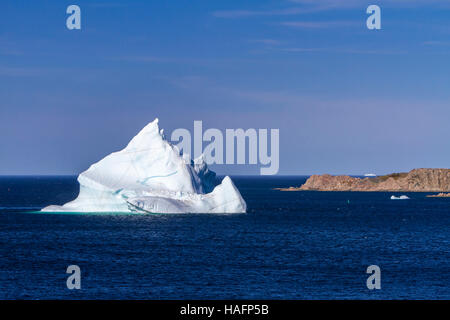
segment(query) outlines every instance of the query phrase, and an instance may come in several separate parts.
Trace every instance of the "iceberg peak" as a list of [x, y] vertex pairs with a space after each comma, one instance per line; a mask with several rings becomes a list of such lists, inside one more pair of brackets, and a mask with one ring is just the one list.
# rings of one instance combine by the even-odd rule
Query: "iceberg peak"
[[246, 204], [236, 187], [228, 176], [224, 178], [221, 184], [215, 186], [215, 173], [208, 169], [203, 155], [194, 160], [188, 160], [186, 155], [181, 155], [178, 148], [166, 140], [157, 118], [142, 129], [128, 144], [123, 150], [112, 153], [93, 165], [87, 170], [79, 175], [80, 191], [79, 196], [74, 200], [62, 206], [50, 206], [43, 209], [44, 212], [129, 212], [152, 213], [181, 213], [185, 212], [198, 213], [242, 213], [246, 211]]

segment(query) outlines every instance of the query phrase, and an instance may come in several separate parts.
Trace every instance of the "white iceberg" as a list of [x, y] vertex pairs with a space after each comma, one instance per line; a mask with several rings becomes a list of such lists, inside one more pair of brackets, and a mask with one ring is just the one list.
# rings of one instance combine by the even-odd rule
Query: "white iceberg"
[[49, 206], [41, 210], [45, 212], [123, 212], [146, 213], [242, 213], [246, 212], [246, 203], [230, 178], [226, 176], [219, 185], [215, 186], [215, 173], [208, 169], [203, 156], [193, 161], [187, 156], [181, 155], [179, 149], [164, 138], [163, 131], [159, 129], [157, 118], [138, 133], [123, 150], [111, 154], [93, 165], [86, 171], [79, 175], [80, 193], [76, 199], [61, 206]]
[[391, 200], [406, 200], [410, 199], [408, 196], [404, 195], [398, 197], [393, 195], [391, 196]]

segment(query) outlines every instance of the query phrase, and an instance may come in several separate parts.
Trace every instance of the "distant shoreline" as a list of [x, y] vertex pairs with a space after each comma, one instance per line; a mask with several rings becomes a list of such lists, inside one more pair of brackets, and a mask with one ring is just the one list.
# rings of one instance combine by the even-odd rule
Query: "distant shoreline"
[[415, 169], [407, 173], [395, 173], [383, 176], [362, 178], [343, 175], [337, 176], [333, 176], [328, 174], [311, 176], [302, 186], [297, 187], [279, 188], [275, 188], [275, 190], [284, 191], [317, 191], [370, 192], [420, 192], [425, 193], [436, 192], [440, 192], [439, 197], [449, 197], [443, 193], [450, 193], [450, 169]]
[[[450, 199], [450, 193], [443, 193], [439, 191], [419, 191], [397, 190], [381, 190], [383, 191], [377, 190], [376, 191], [370, 190], [305, 190], [300, 188], [302, 187], [294, 187], [290, 186], [292, 187], [282, 188], [275, 188], [271, 189], [274, 190], [286, 192], [301, 192], [299, 191], [306, 192], [330, 192], [337, 193], [341, 192], [342, 193], [347, 192], [358, 193], [362, 192], [363, 193], [370, 193], [368, 192], [377, 193], [417, 193], [417, 194], [421, 193], [425, 194], [434, 193], [440, 193], [438, 194], [427, 195], [427, 197], [432, 198], [441, 198], [449, 197]], [[445, 194], [446, 195], [441, 195], [441, 194]]]
[[440, 193], [436, 195], [429, 195], [426, 197], [433, 198], [450, 198], [450, 193]]

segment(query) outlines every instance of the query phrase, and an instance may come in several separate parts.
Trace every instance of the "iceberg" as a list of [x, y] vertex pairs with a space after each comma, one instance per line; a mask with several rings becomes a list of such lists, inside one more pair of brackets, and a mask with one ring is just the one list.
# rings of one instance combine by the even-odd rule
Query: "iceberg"
[[41, 212], [113, 212], [148, 213], [246, 213], [246, 204], [240, 193], [230, 178], [226, 176], [219, 185], [215, 186], [216, 174], [208, 169], [203, 156], [191, 161], [189, 155], [182, 155], [178, 148], [165, 139], [163, 131], [159, 129], [157, 118], [139, 132], [128, 144], [123, 150], [112, 153], [90, 167], [78, 176], [80, 191], [76, 199], [61, 206], [53, 205], [43, 208]]
[[402, 196], [397, 197], [393, 195], [391, 196], [391, 200], [406, 200], [410, 199], [409, 197], [405, 195], [400, 195]]

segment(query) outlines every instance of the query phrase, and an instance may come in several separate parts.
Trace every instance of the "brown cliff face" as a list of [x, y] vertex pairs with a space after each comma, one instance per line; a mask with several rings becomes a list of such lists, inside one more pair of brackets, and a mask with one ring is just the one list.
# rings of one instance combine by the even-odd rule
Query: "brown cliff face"
[[450, 169], [415, 169], [407, 173], [392, 174], [373, 178], [364, 178], [364, 179], [347, 176], [314, 175], [309, 178], [303, 186], [293, 189], [292, 187], [289, 191], [313, 190], [322, 191], [391, 191], [414, 192], [450, 192]]

